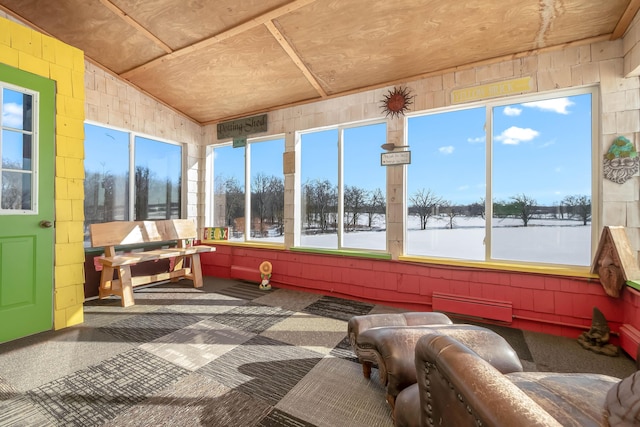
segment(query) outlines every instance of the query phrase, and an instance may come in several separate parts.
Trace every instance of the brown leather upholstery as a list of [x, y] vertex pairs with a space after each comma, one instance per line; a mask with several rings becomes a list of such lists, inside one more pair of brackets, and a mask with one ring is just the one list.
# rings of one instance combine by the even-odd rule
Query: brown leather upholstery
[[362, 347], [359, 338], [361, 333], [374, 328], [398, 326], [404, 326], [431, 325], [452, 324], [452, 322], [446, 314], [435, 312], [408, 312], [404, 313], [373, 314], [369, 315], [355, 316], [350, 319], [348, 323], [348, 337], [353, 350], [359, 361], [363, 366], [363, 373], [366, 378], [370, 378], [371, 366], [378, 363], [371, 351], [370, 347]]
[[420, 411], [418, 419], [410, 418], [408, 411], [415, 411], [415, 391], [407, 390], [407, 395], [398, 396], [396, 411], [397, 426], [493, 426], [497, 427], [528, 426], [607, 426], [604, 414], [604, 402], [607, 391], [617, 383], [620, 379], [596, 374], [574, 374], [539, 372], [515, 372], [504, 375], [477, 353], [446, 332], [435, 331], [417, 341], [415, 352], [415, 358]]
[[393, 410], [396, 397], [404, 389], [416, 382], [415, 353], [415, 346], [419, 339], [425, 335], [433, 333], [440, 333], [454, 337], [477, 351], [479, 355], [493, 365], [502, 373], [522, 371], [522, 365], [516, 353], [502, 337], [489, 329], [472, 325], [460, 324], [427, 326], [374, 328], [360, 334], [359, 341], [362, 347], [366, 347], [370, 352], [369, 358], [377, 360], [380, 372], [380, 380], [386, 385], [387, 399]]

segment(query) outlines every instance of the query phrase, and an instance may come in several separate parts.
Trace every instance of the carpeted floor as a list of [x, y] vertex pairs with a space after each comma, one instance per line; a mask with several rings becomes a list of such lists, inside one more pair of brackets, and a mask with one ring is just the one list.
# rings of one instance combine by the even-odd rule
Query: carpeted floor
[[[258, 285], [206, 277], [204, 289], [193, 289], [189, 281], [140, 289], [135, 292], [136, 306], [120, 308], [118, 299], [88, 301], [85, 305], [85, 323], [79, 326], [40, 334], [0, 345], [0, 426], [280, 426], [284, 427], [393, 426], [375, 368], [370, 381], [365, 379], [346, 339], [347, 321], [353, 315], [401, 311], [390, 307], [283, 289], [259, 290]], [[622, 378], [636, 371], [635, 362], [626, 355], [613, 358], [586, 351], [573, 340], [485, 324], [503, 335], [515, 349], [527, 370], [602, 373]]]

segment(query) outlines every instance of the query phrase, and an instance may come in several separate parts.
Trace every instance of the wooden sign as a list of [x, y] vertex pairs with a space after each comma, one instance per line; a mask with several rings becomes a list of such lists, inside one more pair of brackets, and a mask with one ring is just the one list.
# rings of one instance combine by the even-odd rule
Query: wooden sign
[[225, 122], [219, 123], [217, 125], [217, 138], [221, 139], [243, 137], [249, 135], [267, 131], [267, 114], [249, 117]]
[[204, 241], [209, 240], [216, 241], [225, 240], [229, 240], [229, 227], [204, 227], [203, 239]]
[[396, 152], [381, 153], [381, 165], [384, 166], [396, 165], [409, 164], [411, 163], [411, 151], [398, 151]]
[[524, 77], [522, 78], [514, 79], [472, 87], [452, 90], [451, 95], [451, 100], [452, 104], [456, 104], [461, 103], [514, 94], [531, 91], [531, 77]]

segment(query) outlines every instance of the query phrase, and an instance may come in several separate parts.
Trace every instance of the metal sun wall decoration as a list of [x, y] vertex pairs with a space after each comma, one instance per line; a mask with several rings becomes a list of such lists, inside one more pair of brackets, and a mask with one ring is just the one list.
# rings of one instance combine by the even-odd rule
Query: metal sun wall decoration
[[413, 96], [410, 95], [410, 89], [400, 87], [389, 91], [382, 101], [382, 110], [387, 114], [384, 116], [398, 117], [408, 111], [408, 106], [412, 104]]

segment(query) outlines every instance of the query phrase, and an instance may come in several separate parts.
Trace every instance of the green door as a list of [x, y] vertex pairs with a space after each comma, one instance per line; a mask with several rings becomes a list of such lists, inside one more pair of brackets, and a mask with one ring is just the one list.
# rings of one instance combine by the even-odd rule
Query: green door
[[53, 329], [53, 311], [54, 191], [54, 111], [55, 85], [53, 81], [0, 64], [0, 104], [2, 108], [0, 145], [0, 343], [43, 331]]

